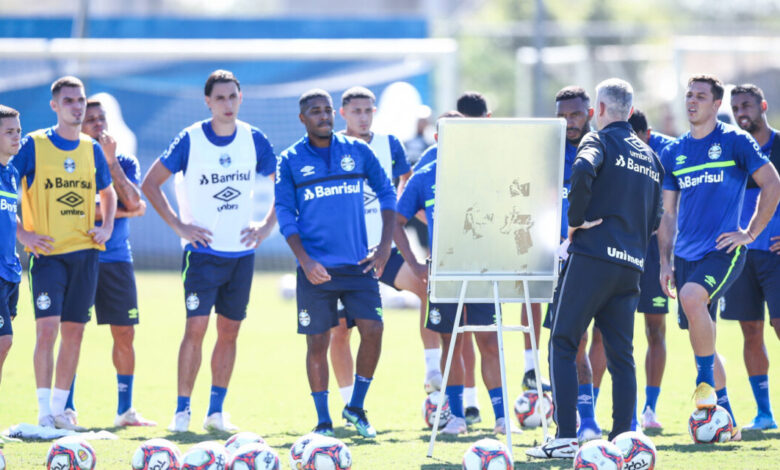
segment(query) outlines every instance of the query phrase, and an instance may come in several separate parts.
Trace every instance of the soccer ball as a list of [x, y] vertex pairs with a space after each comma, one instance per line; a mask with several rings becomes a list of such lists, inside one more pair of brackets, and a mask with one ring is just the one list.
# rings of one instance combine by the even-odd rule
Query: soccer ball
[[251, 442], [243, 445], [234, 451], [227, 469], [230, 470], [280, 470], [280, 460], [278, 454], [271, 448], [263, 443]]
[[322, 437], [321, 435], [314, 433], [310, 433], [301, 437], [291, 446], [289, 454], [289, 462], [291, 470], [302, 470], [304, 462], [302, 462], [303, 454], [306, 447], [309, 443]]
[[[536, 411], [536, 407], [538, 402], [538, 395], [536, 391], [527, 391], [518, 396], [514, 406], [517, 419], [519, 423], [522, 427], [539, 427], [542, 423], [539, 415]], [[543, 400], [541, 405], [542, 411], [545, 415], [548, 422], [552, 418], [554, 405], [551, 398], [548, 393], [543, 393]]]
[[688, 425], [689, 433], [695, 443], [705, 443], [726, 442], [731, 439], [733, 424], [729, 413], [722, 406], [717, 406], [713, 408], [695, 410], [690, 416]]
[[642, 433], [632, 431], [622, 433], [614, 438], [612, 442], [622, 453], [624, 460], [624, 466], [633, 470], [653, 470], [655, 467], [657, 456], [656, 448], [650, 439]]
[[602, 470], [622, 470], [624, 463], [623, 455], [617, 447], [609, 441], [598, 439], [586, 443], [579, 448], [574, 460], [574, 470], [591, 470], [595, 469]]
[[184, 454], [182, 461], [182, 470], [225, 470], [229, 459], [228, 455], [223, 445], [215, 441], [205, 441], [197, 444]]
[[352, 460], [351, 453], [346, 445], [341, 441], [335, 438], [323, 436], [311, 442], [306, 446], [301, 460], [304, 470], [350, 470], [352, 465]]
[[434, 391], [426, 397], [422, 407], [423, 418], [426, 424], [429, 428], [432, 428], [434, 423], [436, 410], [439, 402], [443, 396], [444, 400], [441, 412], [441, 417], [439, 423], [439, 429], [445, 427], [451, 416], [450, 406], [446, 394], [439, 391]]
[[164, 439], [157, 438], [148, 440], [139, 446], [133, 455], [131, 463], [132, 470], [180, 470], [181, 466], [181, 453], [177, 446], [169, 441]]
[[96, 456], [92, 447], [82, 438], [78, 436], [69, 436], [56, 440], [49, 449], [46, 460], [46, 464], [47, 470], [93, 470], [96, 465]]
[[225, 449], [229, 455], [234, 454], [237, 449], [245, 444], [252, 443], [256, 443], [265, 444], [265, 440], [260, 436], [254, 433], [250, 432], [242, 432], [235, 434], [228, 439], [225, 444]]
[[476, 442], [468, 449], [464, 455], [462, 465], [463, 470], [513, 470], [513, 462], [505, 445], [498, 440], [485, 438]]

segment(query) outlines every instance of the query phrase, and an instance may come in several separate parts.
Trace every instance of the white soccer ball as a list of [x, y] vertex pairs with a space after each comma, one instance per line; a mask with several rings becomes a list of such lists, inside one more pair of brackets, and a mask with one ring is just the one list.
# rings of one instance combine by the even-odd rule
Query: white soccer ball
[[505, 444], [497, 440], [485, 438], [476, 442], [468, 449], [464, 455], [462, 465], [463, 470], [513, 470], [513, 463]]
[[280, 470], [280, 460], [278, 455], [274, 450], [264, 443], [252, 442], [243, 445], [234, 452], [229, 463], [228, 470]]
[[322, 437], [311, 442], [306, 446], [301, 460], [304, 470], [350, 470], [352, 465], [352, 460], [351, 453], [346, 445], [341, 441], [335, 438], [322, 436]]
[[87, 441], [78, 436], [66, 436], [55, 441], [49, 449], [46, 460], [46, 464], [47, 470], [93, 470], [96, 465], [96, 455], [93, 449]]
[[323, 437], [321, 435], [314, 433], [309, 433], [296, 440], [290, 449], [289, 456], [289, 462], [291, 470], [302, 470], [304, 462], [302, 462], [303, 454], [306, 447], [310, 443]]
[[265, 440], [257, 434], [252, 432], [240, 432], [228, 438], [224, 446], [229, 455], [233, 455], [237, 449], [245, 444], [254, 443], [266, 444]]
[[161, 438], [157, 438], [148, 440], [139, 446], [133, 455], [131, 462], [131, 466], [133, 470], [179, 470], [181, 467], [181, 453], [177, 446], [169, 441]]
[[439, 391], [434, 391], [426, 397], [422, 407], [422, 412], [425, 423], [430, 428], [432, 428], [434, 423], [436, 410], [439, 403], [443, 397], [444, 401], [442, 406], [441, 415], [439, 423], [439, 429], [445, 427], [451, 416], [450, 406], [446, 394]]
[[290, 273], [282, 275], [279, 279], [278, 288], [280, 297], [284, 300], [291, 300], [296, 297], [296, 293], [297, 279], [295, 274], [288, 274]]
[[614, 438], [612, 442], [622, 453], [624, 460], [624, 467], [634, 470], [652, 470], [656, 467], [657, 453], [655, 446], [648, 436], [642, 433], [634, 431], [630, 431], [622, 433]]
[[[536, 407], [538, 402], [538, 395], [536, 391], [527, 391], [517, 397], [514, 405], [515, 413], [519, 423], [523, 427], [539, 427], [542, 423], [539, 415], [536, 411]], [[549, 424], [553, 414], [553, 403], [551, 398], [548, 393], [543, 393], [543, 399], [541, 405], [541, 412], [545, 414], [546, 418]]]
[[623, 470], [624, 460], [621, 451], [614, 444], [605, 440], [599, 439], [590, 441], [581, 446], [575, 456], [574, 465], [574, 470], [591, 470], [595, 469], [602, 470]]
[[229, 460], [229, 457], [224, 447], [221, 443], [214, 441], [205, 441], [197, 444], [184, 454], [182, 461], [182, 470], [225, 470]]
[[688, 429], [690, 435], [695, 443], [705, 443], [726, 442], [730, 440], [733, 426], [730, 415], [726, 409], [720, 406], [712, 408], [695, 410], [690, 416]]

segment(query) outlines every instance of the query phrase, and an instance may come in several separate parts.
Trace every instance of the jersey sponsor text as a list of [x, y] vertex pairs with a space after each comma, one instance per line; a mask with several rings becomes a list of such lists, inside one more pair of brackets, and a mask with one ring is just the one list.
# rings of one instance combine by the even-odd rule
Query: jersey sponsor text
[[703, 184], [723, 183], [724, 177], [724, 173], [722, 170], [715, 174], [707, 172], [694, 177], [687, 175], [682, 177], [678, 177], [678, 184], [681, 189], [691, 188]]
[[624, 250], [620, 250], [616, 248], [612, 247], [607, 247], [607, 254], [612, 258], [619, 259], [617, 260], [627, 261], [643, 269], [644, 259], [637, 258], [629, 254]]

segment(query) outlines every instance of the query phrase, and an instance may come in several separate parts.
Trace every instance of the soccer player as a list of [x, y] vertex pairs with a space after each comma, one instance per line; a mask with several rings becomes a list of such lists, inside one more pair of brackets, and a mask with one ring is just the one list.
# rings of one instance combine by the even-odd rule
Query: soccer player
[[[371, 91], [363, 87], [352, 87], [342, 94], [342, 105], [339, 112], [346, 122], [346, 129], [342, 134], [362, 140], [371, 147], [387, 175], [399, 180], [399, 188], [403, 187], [411, 174], [411, 169], [407, 161], [403, 145], [395, 136], [375, 133], [371, 131], [376, 99]], [[440, 354], [437, 335], [424, 327], [427, 295], [426, 284], [416, 276], [397, 248], [393, 248], [380, 281], [398, 290], [407, 290], [414, 293], [420, 300], [420, 332], [423, 343], [426, 369], [424, 384], [427, 394], [441, 387]], [[339, 324], [331, 330], [330, 355], [331, 361], [342, 398], [346, 405], [350, 402], [353, 390], [353, 360], [350, 348], [350, 335], [352, 324], [347, 324], [345, 310], [342, 306], [339, 310], [340, 319]], [[379, 201], [376, 196], [369, 188], [364, 186], [364, 196], [367, 238], [369, 249], [377, 246], [381, 238], [382, 224]]]
[[[18, 155], [12, 160], [22, 179], [22, 226], [17, 227], [17, 237], [30, 254], [30, 279], [36, 319], [36, 339], [34, 362], [39, 410], [39, 425], [74, 430], [85, 430], [65, 414], [65, 406], [76, 370], [85, 325], [90, 319], [97, 283], [99, 252], [105, 250], [104, 244], [112, 235], [116, 205], [116, 197], [106, 159], [99, 142], [80, 132], [85, 115], [86, 99], [83, 83], [77, 77], [67, 76], [56, 80], [51, 87], [51, 107], [57, 116], [57, 125], [25, 135]], [[61, 336], [58, 357], [55, 367], [53, 352], [59, 329]], [[96, 225], [96, 189], [99, 193], [101, 225]], [[53, 391], [51, 387], [53, 371], [55, 376]]]
[[[217, 314], [217, 338], [211, 359], [212, 382], [209, 408], [203, 426], [205, 430], [231, 432], [237, 430], [223, 411], [223, 405], [235, 361], [237, 336], [247, 308], [254, 269], [254, 250], [270, 233], [276, 221], [272, 206], [261, 223], [252, 221], [254, 208], [253, 191], [256, 174], [274, 177], [275, 158], [271, 144], [262, 132], [237, 118], [242, 100], [240, 83], [233, 73], [225, 70], [216, 70], [209, 75], [204, 86], [205, 103], [211, 113], [211, 118], [193, 124], [182, 131], [148, 171], [141, 186], [146, 197], [167, 224], [181, 237], [184, 250], [182, 268], [187, 321], [178, 356], [178, 395], [176, 411], [168, 430], [175, 432], [188, 431], [191, 416], [190, 399], [202, 356], [202, 345], [212, 307]], [[178, 217], [160, 187], [172, 174], [176, 174], [176, 192], [179, 211]]]
[[[725, 371], [715, 349], [715, 317], [718, 301], [742, 271], [745, 261], [745, 245], [754, 241], [773, 216], [780, 196], [780, 180], [775, 169], [760, 151], [760, 147], [749, 134], [733, 126], [717, 121], [717, 112], [723, 97], [723, 84], [712, 75], [695, 75], [688, 80], [685, 102], [691, 130], [662, 150], [661, 157], [666, 173], [663, 185], [664, 215], [657, 235], [661, 259], [660, 282], [667, 296], [674, 298], [672, 290], [678, 286], [678, 324], [683, 329], [688, 329], [697, 369], [695, 403], [699, 409], [723, 406], [733, 415], [727, 396]], [[749, 175], [761, 190], [754, 214], [745, 228], [740, 228], [740, 209]], [[742, 434], [734, 421], [732, 441], [740, 439]]]
[[[768, 375], [769, 361], [764, 342], [764, 318], [765, 302], [768, 307], [771, 324], [780, 339], [780, 259], [777, 255], [780, 250], [780, 211], [776, 210], [768, 225], [754, 241], [747, 245], [748, 251], [744, 269], [724, 296], [724, 308], [721, 312], [722, 319], [739, 320], [744, 338], [743, 355], [751, 387], [757, 404], [758, 412], [752, 422], [742, 428], [743, 431], [775, 429], [777, 425], [773, 417], [770, 401]], [[780, 140], [777, 136], [777, 131], [769, 126], [766, 114], [768, 106], [761, 89], [751, 83], [735, 87], [731, 92], [731, 105], [736, 123], [744, 130], [749, 132], [776, 168], [780, 165]], [[740, 227], [747, 227], [754, 212], [760, 192], [753, 178], [748, 178], [740, 221]]]
[[135, 361], [133, 344], [134, 326], [139, 320], [137, 294], [129, 236], [129, 218], [144, 215], [146, 206], [141, 198], [139, 163], [135, 156], [116, 153], [117, 142], [107, 131], [106, 113], [100, 101], [89, 99], [81, 131], [99, 142], [106, 158], [118, 200], [114, 229], [111, 237], [105, 244], [106, 250], [99, 255], [99, 270], [95, 303], [95, 311], [98, 324], [109, 324], [113, 340], [112, 358], [117, 372], [118, 404], [114, 426], [152, 426], [157, 424], [145, 419], [132, 407], [133, 386]]
[[577, 451], [575, 359], [583, 333], [593, 319], [603, 335], [613, 387], [613, 423], [609, 440], [630, 429], [636, 401], [636, 381], [633, 354], [634, 313], [639, 297], [639, 282], [650, 236], [660, 222], [662, 166], [652, 150], [637, 138], [627, 121], [632, 110], [633, 90], [626, 81], [608, 78], [596, 87], [596, 120], [600, 131], [588, 133], [580, 144], [572, 168], [568, 215], [569, 256], [558, 282], [553, 312], [549, 355], [557, 431], [556, 438], [526, 452], [528, 456], [539, 458], [573, 458]]
[[[355, 383], [349, 405], [344, 408], [342, 417], [354, 425], [360, 435], [367, 438], [375, 438], [377, 433], [366, 417], [364, 402], [380, 356], [383, 327], [382, 306], [376, 276], [381, 277], [390, 254], [395, 206], [395, 192], [389, 179], [370, 147], [362, 141], [333, 132], [334, 111], [332, 99], [326, 91], [314, 88], [299, 98], [300, 118], [308, 134], [280, 154], [277, 164], [275, 194], [280, 230], [298, 261], [297, 279], [298, 333], [306, 335], [307, 347], [306, 363], [309, 382], [318, 418], [314, 432], [333, 436], [333, 427], [328, 408], [328, 373], [327, 352], [332, 328], [338, 324], [337, 301], [341, 301], [345, 307], [347, 323], [354, 322], [361, 337], [356, 363]], [[382, 231], [379, 244], [369, 253], [367, 246], [365, 209], [363, 200], [365, 179], [379, 200], [382, 217]]]

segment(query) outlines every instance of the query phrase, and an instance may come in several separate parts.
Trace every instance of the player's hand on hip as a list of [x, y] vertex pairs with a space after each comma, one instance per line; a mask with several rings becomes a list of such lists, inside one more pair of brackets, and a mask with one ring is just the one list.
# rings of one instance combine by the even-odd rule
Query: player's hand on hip
[[48, 254], [53, 248], [54, 239], [46, 235], [41, 235], [31, 231], [22, 230], [19, 231], [18, 236], [19, 241], [37, 258], [41, 254]]
[[103, 244], [110, 239], [113, 229], [103, 226], [96, 226], [89, 230], [88, 232], [92, 237], [95, 242], [99, 244]]
[[662, 264], [660, 268], [660, 277], [659, 281], [663, 290], [664, 294], [670, 298], [675, 299], [676, 297], [674, 293], [676, 289], [674, 278], [674, 272], [671, 265], [664, 265]]
[[249, 248], [255, 248], [261, 244], [263, 240], [267, 238], [271, 233], [273, 226], [264, 222], [252, 222], [249, 227], [245, 228], [241, 231], [241, 242]]
[[388, 243], [386, 246], [380, 244], [371, 251], [368, 256], [359, 262], [360, 265], [367, 264], [362, 272], [367, 273], [373, 269], [375, 272], [377, 278], [381, 277], [390, 255], [390, 247]]
[[205, 248], [211, 243], [212, 232], [205, 228], [190, 224], [182, 224], [178, 227], [177, 234], [181, 237], [188, 241], [197, 249], [199, 245]]
[[117, 143], [115, 139], [109, 134], [107, 132], [103, 131], [98, 137], [99, 142], [104, 153], [108, 163], [113, 163], [116, 159], [116, 155]]
[[745, 245], [753, 242], [754, 238], [745, 230], [738, 230], [738, 231], [722, 233], [716, 240], [716, 249], [721, 250], [728, 247], [727, 252], [728, 254], [735, 250], [738, 246]]
[[773, 242], [769, 247], [769, 251], [777, 254], [780, 255], [780, 236], [772, 236], [774, 237], [770, 237], [770, 241]]
[[582, 225], [575, 227], [569, 226], [568, 231], [568, 239], [573, 242], [573, 235], [577, 230], [584, 229], [589, 229], [602, 223], [603, 219], [597, 219], [592, 221], [584, 221]]
[[317, 262], [311, 259], [300, 264], [309, 282], [315, 285], [322, 284], [331, 280], [331, 277], [324, 266]]

